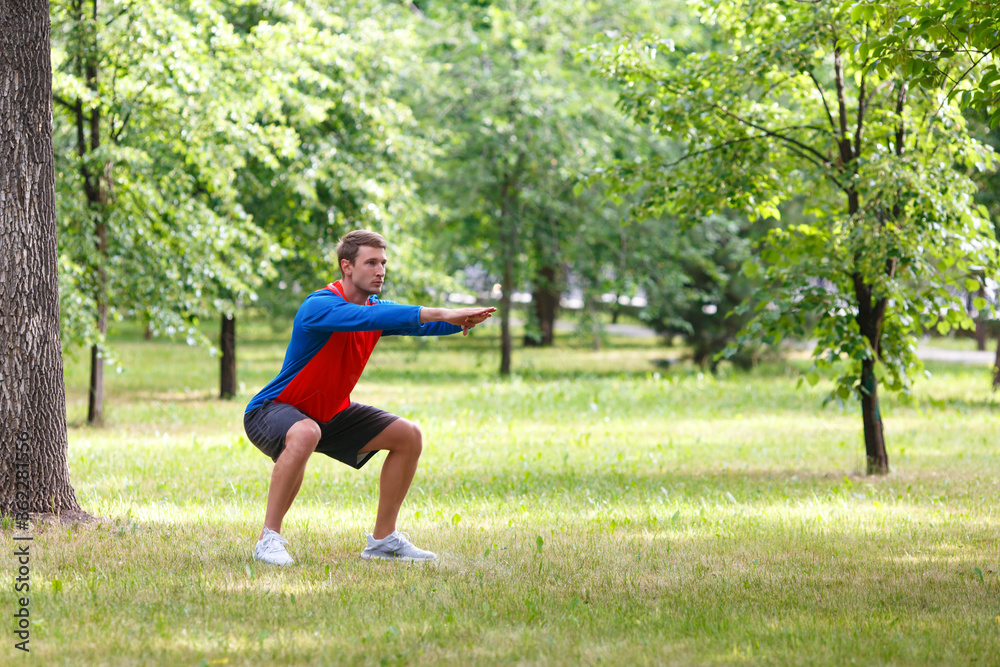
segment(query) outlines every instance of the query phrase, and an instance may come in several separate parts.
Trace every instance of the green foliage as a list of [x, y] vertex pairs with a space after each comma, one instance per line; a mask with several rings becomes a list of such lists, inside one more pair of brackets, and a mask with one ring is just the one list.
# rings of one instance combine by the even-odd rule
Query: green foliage
[[[1000, 62], [997, 58], [997, 51], [1000, 47], [1000, 19], [994, 2], [986, 0], [857, 0], [849, 4], [851, 19], [859, 28], [843, 36], [841, 42], [844, 48], [852, 48], [867, 61], [867, 67], [883, 76], [894, 70], [901, 70], [914, 85], [929, 89], [936, 89], [966, 107], [972, 107], [987, 114], [993, 127], [1000, 124]], [[958, 67], [942, 66], [942, 61], [955, 63]]]
[[[61, 234], [64, 342], [99, 344], [96, 303], [110, 304], [110, 317], [147, 317], [151, 330], [207, 344], [196, 325], [199, 319], [255, 303], [273, 312], [301, 299], [285, 288], [311, 289], [337, 277], [335, 242], [346, 231], [360, 227], [376, 228], [391, 241], [395, 292], [415, 292], [415, 284], [431, 283], [433, 259], [420, 237], [423, 209], [415, 197], [415, 172], [425, 169], [431, 150], [415, 131], [413, 113], [396, 99], [406, 70], [419, 67], [414, 58], [418, 45], [407, 10], [394, 3], [369, 2], [340, 7], [295, 3], [193, 1], [178, 3], [101, 2], [95, 18], [86, 5], [64, 1], [53, 5], [55, 127]], [[106, 225], [107, 247], [100, 253], [95, 233]]]
[[337, 239], [351, 229], [365, 228], [381, 232], [390, 243], [390, 278], [394, 293], [426, 294], [425, 289], [436, 284], [433, 257], [424, 234], [425, 206], [416, 198], [417, 176], [430, 169], [435, 148], [422, 137], [410, 108], [400, 100], [408, 85], [421, 85], [422, 47], [409, 11], [397, 3], [374, 1], [319, 5], [308, 3], [273, 4], [247, 1], [227, 9], [254, 53], [258, 67], [269, 74], [255, 82], [257, 95], [268, 100], [261, 111], [263, 123], [285, 128], [290, 138], [287, 150], [252, 156], [235, 177], [246, 208], [284, 250], [276, 263], [278, 275], [266, 285], [261, 296], [271, 310], [297, 307], [297, 298], [284, 290], [296, 284], [308, 291], [340, 276], [335, 251]]
[[[195, 324], [202, 314], [232, 310], [237, 302], [249, 300], [270, 269], [268, 240], [242, 207], [234, 179], [249, 153], [277, 150], [289, 140], [283, 128], [259, 122], [263, 100], [253, 94], [253, 55], [211, 3], [113, 2], [89, 4], [62, 2], [53, 4], [54, 135], [56, 144], [64, 339], [65, 343], [103, 344], [96, 320], [96, 303], [107, 303], [110, 317], [145, 316], [152, 330], [205, 343]], [[99, 251], [98, 228], [106, 228], [105, 248]]]
[[782, 205], [803, 194], [806, 206], [801, 221], [776, 228], [764, 239], [759, 257], [747, 271], [764, 281], [768, 297], [760, 302], [739, 343], [776, 342], [789, 335], [818, 338], [814, 359], [818, 368], [833, 364], [844, 370], [831, 396], [863, 396], [862, 369], [870, 363], [888, 388], [906, 392], [920, 364], [915, 355], [915, 335], [931, 327], [943, 331], [971, 324], [961, 302], [965, 280], [974, 265], [994, 273], [998, 247], [986, 211], [975, 203], [971, 172], [993, 168], [993, 152], [971, 138], [957, 105], [915, 85], [904, 70], [875, 70], [864, 53], [839, 47], [844, 36], [864, 27], [851, 19], [851, 3], [747, 2], [698, 2], [693, 5], [717, 35], [717, 47], [680, 51], [665, 40], [623, 37], [594, 52], [606, 76], [621, 84], [621, 105], [633, 118], [684, 143], [685, 153], [672, 160], [662, 158], [613, 172], [611, 179], [622, 192], [653, 183], [643, 205], [648, 211], [674, 213], [689, 224], [707, 212], [733, 209], [757, 219], [779, 219]]
[[645, 136], [623, 120], [614, 108], [614, 96], [605, 83], [589, 75], [576, 53], [598, 31], [618, 25], [636, 23], [649, 9], [644, 3], [546, 2], [533, 3], [499, 2], [470, 4], [430, 3], [423, 26], [428, 39], [434, 84], [414, 89], [414, 107], [442, 150], [438, 171], [424, 183], [423, 194], [438, 209], [435, 236], [454, 269], [478, 264], [509, 292], [529, 283], [534, 289], [550, 281], [542, 276], [555, 274], [555, 289], [563, 288], [569, 269], [582, 281], [589, 297], [599, 295], [605, 274], [612, 272], [621, 288], [619, 223], [624, 219], [624, 208], [606, 200], [598, 190], [581, 188], [582, 176], [619, 153], [633, 153]]

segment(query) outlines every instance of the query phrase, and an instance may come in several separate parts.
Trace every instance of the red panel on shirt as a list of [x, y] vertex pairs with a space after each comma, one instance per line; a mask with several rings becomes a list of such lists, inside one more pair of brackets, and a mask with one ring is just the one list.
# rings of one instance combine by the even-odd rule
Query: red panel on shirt
[[[337, 414], [350, 405], [350, 394], [357, 383], [381, 335], [380, 331], [359, 332], [334, 332], [323, 347], [289, 383], [273, 401], [292, 405], [319, 422], [330, 421]], [[340, 280], [326, 287], [343, 297]]]

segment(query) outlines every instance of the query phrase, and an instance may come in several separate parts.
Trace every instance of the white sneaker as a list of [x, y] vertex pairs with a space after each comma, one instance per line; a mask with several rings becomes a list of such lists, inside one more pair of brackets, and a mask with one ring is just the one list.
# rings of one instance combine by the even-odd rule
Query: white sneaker
[[278, 533], [265, 527], [264, 530], [264, 535], [258, 542], [254, 550], [254, 558], [268, 563], [282, 566], [294, 564], [294, 560], [290, 557], [285, 547], [289, 543], [284, 539]]
[[367, 534], [367, 548], [359, 555], [363, 559], [386, 559], [404, 561], [427, 561], [436, 559], [436, 555], [431, 552], [417, 548], [410, 542], [407, 535], [396, 531], [381, 540], [375, 540], [371, 534]]

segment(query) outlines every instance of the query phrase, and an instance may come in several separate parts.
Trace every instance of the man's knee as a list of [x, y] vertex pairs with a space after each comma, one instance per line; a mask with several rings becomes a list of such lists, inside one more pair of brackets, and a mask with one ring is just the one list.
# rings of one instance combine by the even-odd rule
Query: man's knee
[[400, 449], [414, 456], [419, 456], [422, 451], [422, 434], [418, 425], [408, 420], [400, 418], [397, 422], [401, 422], [400, 427]]
[[315, 449], [322, 435], [319, 425], [311, 419], [304, 419], [292, 425], [286, 433], [284, 454], [286, 452], [297, 457], [310, 455]]

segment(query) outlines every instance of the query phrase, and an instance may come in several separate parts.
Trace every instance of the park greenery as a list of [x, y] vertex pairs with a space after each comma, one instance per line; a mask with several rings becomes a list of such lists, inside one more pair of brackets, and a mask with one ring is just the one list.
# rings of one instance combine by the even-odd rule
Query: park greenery
[[[391, 281], [395, 297], [430, 302], [455, 293], [500, 299], [500, 374], [513, 372], [513, 294], [530, 293], [524, 344], [551, 346], [557, 317], [568, 316], [600, 346], [603, 314], [637, 316], [667, 337], [683, 336], [697, 362], [711, 371], [725, 357], [749, 368], [762, 347], [788, 338], [816, 341], [809, 384], [826, 368], [841, 371], [827, 399], [858, 401], [871, 473], [888, 471], [879, 388], [910, 395], [923, 369], [914, 349], [919, 335], [969, 327], [990, 313], [998, 248], [988, 209], [995, 160], [981, 118], [994, 118], [996, 24], [977, 2], [798, 2], [794, 0], [715, 2], [504, 1], [451, 3], [368, 0], [333, 2], [61, 0], [52, 4], [53, 88], [64, 347], [90, 350], [89, 424], [103, 421], [103, 368], [120, 363], [105, 337], [109, 319], [141, 321], [150, 336], [176, 337], [218, 353], [201, 323], [222, 317], [222, 396], [235, 393], [235, 320], [241, 312], [289, 318], [304, 294], [330, 280], [336, 239], [359, 226], [383, 232], [392, 242]], [[560, 309], [571, 292], [580, 296], [570, 312]]]
[[[440, 341], [385, 340], [376, 352], [355, 396], [420, 422], [426, 437], [420, 471], [401, 518], [406, 531], [439, 553], [440, 562], [429, 567], [360, 561], [358, 555], [375, 499], [378, 465], [356, 472], [321, 457], [310, 462], [300, 497], [283, 531], [299, 564], [280, 570], [249, 559], [267, 491], [270, 464], [242, 435], [241, 411], [215, 397], [215, 369], [197, 348], [162, 340], [145, 341], [141, 323], [112, 323], [108, 335], [126, 371], [108, 377], [107, 429], [86, 427], [88, 359], [66, 363], [70, 462], [80, 503], [103, 523], [36, 526], [32, 551], [32, 659], [46, 665], [127, 665], [532, 664], [917, 665], [970, 664], [1000, 651], [996, 601], [1000, 588], [995, 530], [998, 463], [993, 451], [996, 404], [985, 367], [934, 365], [935, 381], [914, 387], [915, 404], [883, 399], [883, 418], [899, 444], [892, 476], [867, 477], [852, 410], [819, 405], [837, 376], [823, 371], [817, 385], [796, 389], [796, 377], [811, 365], [806, 356], [760, 365], [745, 374], [725, 366], [713, 376], [649, 339], [613, 338], [596, 354], [585, 336], [562, 337], [555, 349], [524, 349], [509, 380], [497, 379], [499, 324]], [[288, 333], [261, 319], [242, 328], [239, 402], [269, 380], [283, 355]], [[4, 586], [0, 606], [11, 609], [13, 589]], [[668, 357], [676, 362], [667, 370], [651, 362]]]
[[[52, 271], [50, 298], [14, 302], [4, 326], [0, 534], [31, 533], [31, 653], [45, 665], [486, 664], [930, 665], [988, 663], [1000, 650], [996, 421], [1000, 368], [918, 359], [918, 340], [971, 352], [965, 328], [999, 337], [998, 286], [1000, 23], [986, 0], [458, 0], [50, 0], [55, 194], [45, 213], [58, 231], [59, 322]], [[336, 240], [357, 227], [380, 231], [390, 241], [387, 298], [409, 303], [498, 305], [498, 317], [464, 337], [382, 340], [352, 396], [419, 423], [425, 448], [399, 526], [440, 556], [435, 563], [366, 562], [358, 558], [376, 503], [379, 461], [358, 472], [318, 455], [310, 460], [301, 493], [281, 528], [297, 564], [279, 569], [252, 559], [273, 468], [243, 434], [243, 407], [281, 368], [296, 309], [306, 294], [336, 278]], [[0, 174], [0, 212], [56, 244], [56, 238], [7, 194], [40, 183], [41, 160], [32, 181], [12, 166]], [[33, 444], [31, 522], [16, 518], [12, 443], [24, 433]], [[0, 127], [0, 149], [47, 145], [29, 133], [50, 110], [36, 106]], [[27, 245], [3, 258], [0, 273], [45, 265]], [[0, 41], [0, 82], [17, 93], [20, 77], [3, 37]], [[27, 363], [38, 339], [58, 347], [64, 348], [45, 368]], [[34, 2], [32, 20], [14, 22], [25, 45], [45, 19], [44, 3]], [[648, 327], [643, 337], [618, 336], [611, 323]], [[4, 585], [0, 608], [27, 607]], [[50, 76], [36, 61], [29, 88]], [[35, 401], [40, 386], [58, 406]]]

